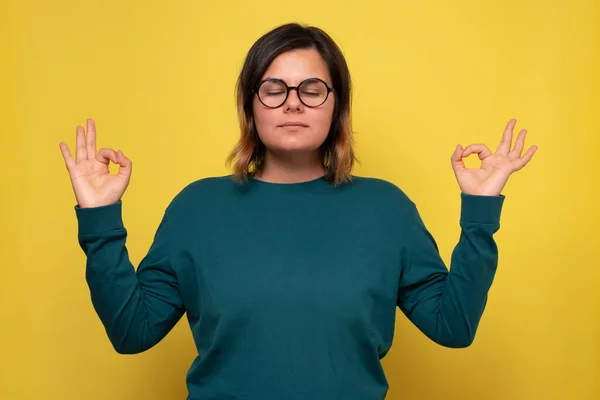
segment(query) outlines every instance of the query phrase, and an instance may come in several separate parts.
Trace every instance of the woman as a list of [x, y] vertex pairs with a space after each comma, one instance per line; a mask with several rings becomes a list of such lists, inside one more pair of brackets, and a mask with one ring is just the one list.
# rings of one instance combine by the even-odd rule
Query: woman
[[[186, 377], [190, 399], [384, 399], [388, 386], [380, 361], [392, 345], [396, 306], [427, 336], [444, 347], [466, 347], [473, 341], [499, 258], [493, 234], [497, 231], [504, 197], [501, 192], [511, 174], [528, 164], [536, 149], [534, 145], [522, 156], [526, 131], [521, 132], [511, 150], [514, 120], [509, 121], [495, 154], [482, 144], [456, 148], [451, 160], [461, 192], [461, 234], [448, 271], [413, 202], [396, 186], [380, 179], [351, 176], [355, 157], [352, 145], [350, 109], [351, 88], [348, 69], [342, 53], [329, 36], [317, 28], [290, 24], [278, 27], [260, 38], [248, 52], [237, 86], [241, 138], [229, 158], [234, 174], [197, 180], [181, 190], [166, 209], [151, 247], [136, 270], [129, 260], [125, 244], [127, 234], [121, 218], [121, 198], [131, 178], [132, 162], [120, 151], [96, 149], [94, 121], [87, 121], [87, 134], [78, 126], [75, 160], [64, 142], [60, 145], [76, 197], [80, 245], [87, 256], [87, 280], [95, 308], [117, 353], [138, 353], [153, 347], [186, 313], [199, 352]], [[480, 169], [465, 169], [462, 159], [476, 152], [482, 161]], [[109, 162], [120, 164], [118, 175], [108, 173]]]

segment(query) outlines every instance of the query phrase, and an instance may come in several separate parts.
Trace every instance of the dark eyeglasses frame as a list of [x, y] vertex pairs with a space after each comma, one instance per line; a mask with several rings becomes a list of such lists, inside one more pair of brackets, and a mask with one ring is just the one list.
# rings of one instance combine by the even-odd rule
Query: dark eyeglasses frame
[[[297, 94], [298, 98], [303, 105], [310, 108], [315, 108], [319, 107], [325, 103], [329, 97], [329, 93], [333, 92], [334, 88], [329, 87], [326, 82], [319, 78], [308, 78], [299, 83], [297, 86], [288, 86], [282, 79], [272, 78], [268, 78], [261, 81], [252, 91], [257, 97], [262, 104], [269, 108], [275, 109], [280, 107], [286, 102], [289, 95], [290, 91], [295, 90]], [[302, 99], [298, 90], [298, 89], [305, 81], [318, 81], [322, 82], [326, 86], [327, 92], [325, 98], [322, 103], [314, 106], [306, 104]], [[282, 83], [286, 88], [286, 95], [284, 100], [277, 106], [270, 106], [264, 103], [261, 99], [258, 93], [260, 88], [265, 82], [275, 82]]]

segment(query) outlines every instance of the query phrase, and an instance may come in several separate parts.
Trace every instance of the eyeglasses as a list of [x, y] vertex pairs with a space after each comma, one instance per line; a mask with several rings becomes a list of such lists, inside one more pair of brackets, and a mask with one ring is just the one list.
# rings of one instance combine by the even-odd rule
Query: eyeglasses
[[296, 86], [289, 86], [281, 79], [270, 78], [260, 82], [256, 89], [253, 90], [257, 95], [260, 102], [267, 107], [272, 108], [277, 108], [283, 105], [286, 101], [291, 90], [296, 90], [300, 101], [306, 106], [311, 108], [318, 107], [325, 103], [329, 95], [334, 89], [327, 86], [325, 82], [318, 78], [310, 78], [303, 81]]

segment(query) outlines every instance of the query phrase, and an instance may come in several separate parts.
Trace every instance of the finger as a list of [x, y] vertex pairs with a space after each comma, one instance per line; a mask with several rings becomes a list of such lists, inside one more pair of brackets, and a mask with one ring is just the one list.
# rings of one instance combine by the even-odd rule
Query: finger
[[464, 151], [461, 145], [459, 143], [456, 148], [454, 152], [451, 157], [451, 162], [453, 169], [457, 172], [465, 169], [466, 168], [462, 158], [463, 151]]
[[531, 146], [528, 150], [522, 157], [518, 159], [513, 162], [515, 166], [515, 171], [517, 171], [523, 168], [530, 161], [537, 150], [537, 146]]
[[496, 151], [501, 154], [508, 155], [511, 147], [514, 127], [516, 123], [516, 119], [512, 119], [508, 121], [508, 122], [505, 128], [502, 139]]
[[94, 159], [96, 154], [96, 139], [95, 124], [92, 119], [87, 119], [87, 132], [86, 139], [87, 153], [88, 159]]
[[87, 159], [87, 149], [85, 143], [85, 134], [83, 126], [77, 126], [76, 131], [76, 161], [79, 162]]
[[71, 153], [66, 143], [60, 141], [59, 146], [66, 166], [69, 171], [72, 168], [76, 165], [76, 162]]
[[117, 153], [115, 150], [107, 148], [101, 148], [98, 152], [96, 156], [96, 160], [105, 164], [108, 166], [110, 162], [111, 161], [117, 165], [118, 161]]
[[482, 160], [488, 157], [493, 154], [492, 153], [491, 151], [486, 145], [482, 144], [472, 144], [474, 145], [469, 145], [464, 151], [462, 155], [463, 159], [469, 156], [474, 153], [478, 154], [480, 160]]
[[512, 159], [517, 159], [522, 157], [522, 153], [524, 148], [524, 144], [527, 132], [527, 130], [526, 129], [522, 129], [519, 133], [519, 134], [515, 142], [515, 146], [514, 146], [513, 150], [510, 151], [509, 156]]
[[131, 160], [126, 157], [120, 149], [117, 153], [119, 166], [118, 173], [118, 175], [123, 177], [124, 178], [128, 178], [131, 176], [132, 168], [132, 164]]

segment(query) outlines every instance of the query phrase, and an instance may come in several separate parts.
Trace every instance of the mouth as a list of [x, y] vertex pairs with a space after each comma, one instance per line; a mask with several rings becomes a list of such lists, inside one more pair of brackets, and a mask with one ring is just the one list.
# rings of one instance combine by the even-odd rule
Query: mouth
[[308, 125], [298, 121], [290, 121], [292, 122], [287, 122], [283, 124], [279, 125], [279, 127], [286, 127], [295, 128], [308, 127]]

